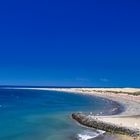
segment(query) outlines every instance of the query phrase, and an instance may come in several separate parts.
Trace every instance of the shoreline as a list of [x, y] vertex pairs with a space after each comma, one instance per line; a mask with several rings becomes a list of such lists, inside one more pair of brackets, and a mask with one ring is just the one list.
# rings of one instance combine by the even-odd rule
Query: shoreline
[[[58, 88], [46, 88], [42, 90], [46, 90], [56, 91], [73, 93], [77, 94], [77, 93], [85, 95], [91, 95], [104, 98], [104, 99], [108, 99], [120, 104], [121, 106], [122, 104], [124, 108], [123, 112], [120, 112], [119, 114], [103, 116], [98, 116], [88, 115], [89, 118], [90, 116], [90, 121], [95, 121], [96, 118], [98, 121], [98, 123], [102, 122], [105, 124], [103, 125], [108, 125], [108, 124], [114, 128], [119, 128], [118, 130], [116, 129], [116, 133], [124, 135], [129, 135], [133, 137], [137, 137], [138, 140], [140, 140], [139, 133], [140, 135], [140, 99], [139, 101], [140, 95], [134, 96], [136, 95], [127, 95], [122, 93], [120, 94], [108, 92], [96, 92], [91, 89], [87, 91], [87, 89], [84, 90], [79, 88]], [[126, 130], [124, 132], [123, 134], [122, 131], [117, 131], [121, 128]], [[83, 123], [83, 125], [88, 126], [88, 125]], [[131, 133], [136, 133], [133, 135], [131, 135]], [[84, 119], [88, 116], [86, 115]], [[127, 131], [131, 131], [127, 133], [126, 133]], [[37, 90], [41, 90], [42, 89], [39, 89]], [[79, 120], [74, 119], [77, 121]], [[95, 127], [93, 128], [98, 128], [96, 127]], [[130, 139], [128, 138], [127, 138], [125, 139]], [[113, 131], [115, 132], [114, 129]], [[101, 130], [103, 130], [102, 128]], [[123, 136], [122, 137], [123, 139]]]
[[[71, 93], [78, 94], [95, 96], [105, 98], [120, 104], [121, 106], [122, 104], [125, 109], [121, 113], [113, 115], [101, 116], [96, 116], [97, 119], [105, 123], [114, 124], [112, 125], [128, 128], [136, 129], [140, 131], [140, 96], [139, 94], [135, 95], [135, 93], [133, 96], [133, 92], [140, 92], [140, 89], [136, 89], [124, 88], [121, 90], [119, 87], [119, 91], [115, 88], [113, 89], [112, 87], [110, 92], [110, 88], [106, 89], [107, 91], [104, 90], [104, 88], [98, 88], [98, 90], [94, 88], [13, 88], [16, 89], [26, 89], [43, 90], [54, 91]], [[95, 116], [91, 115], [90, 114], [90, 118], [94, 120], [95, 118]], [[127, 94], [126, 90], [128, 91], [130, 90], [129, 94]], [[139, 140], [140, 140], [139, 136], [138, 139]], [[113, 90], [115, 91], [112, 91]]]
[[[140, 140], [140, 100], [136, 100], [140, 98], [140, 95], [134, 96], [136, 95], [128, 95], [120, 93], [122, 94], [120, 95], [115, 93], [101, 92], [96, 92], [91, 90], [90, 92], [84, 91], [80, 89], [63, 89], [65, 88], [59, 89], [54, 88], [52, 89], [45, 89], [48, 90], [59, 91], [64, 92], [77, 93], [87, 95], [91, 95], [101, 97], [105, 99], [108, 99], [120, 104], [121, 106], [122, 104], [124, 108], [123, 112], [120, 112], [119, 114], [103, 116], [86, 115], [82, 113], [83, 114], [73, 113], [71, 117], [81, 124], [85, 126], [102, 130], [104, 130], [107, 132], [115, 134], [120, 134], [116, 140], [124, 139], [129, 140], [131, 140], [135, 138], [136, 140]], [[110, 129], [111, 127], [111, 131]]]
[[[89, 95], [98, 97], [102, 97], [102, 98], [114, 101], [117, 103], [118, 103], [124, 107], [124, 110], [120, 113], [117, 115], [118, 114], [114, 115], [111, 116], [135, 116], [140, 115], [140, 94], [137, 96], [131, 95], [133, 94], [129, 95], [123, 94], [123, 92], [117, 94], [115, 93], [107, 92], [103, 90], [101, 93], [101, 90], [106, 88], [99, 88], [98, 87], [99, 91], [98, 93], [97, 88], [9, 88], [10, 89], [17, 89], [34, 90], [44, 90], [53, 91], [64, 92], [76, 94]], [[121, 88], [107, 88], [107, 90], [108, 92], [108, 89], [116, 89], [120, 91], [121, 89]], [[123, 89], [127, 89], [131, 91], [130, 93], [132, 93], [131, 88], [122, 88]], [[135, 89], [137, 90], [136, 91], [138, 90], [140, 93], [140, 89]], [[96, 89], [96, 91], [94, 90]]]
[[[41, 88], [35, 89], [37, 88], [31, 88], [33, 89], [40, 90], [44, 90], [57, 91], [77, 94], [88, 95], [94, 96], [101, 97], [105, 99], [111, 100], [117, 102], [115, 103], [120, 103], [118, 104], [123, 105], [124, 109], [121, 113], [112, 116], [127, 116], [125, 115], [131, 116], [135, 116], [140, 115], [140, 100], [137, 100], [135, 101], [134, 97], [129, 95], [126, 95], [129, 97], [129, 96], [133, 98], [129, 98], [128, 99], [125, 94], [123, 98], [123, 94], [119, 95], [114, 93], [100, 92], [91, 91], [89, 92], [85, 90], [86, 91], [83, 91], [79, 88]], [[140, 95], [136, 97], [138, 97], [138, 99], [140, 98]]]

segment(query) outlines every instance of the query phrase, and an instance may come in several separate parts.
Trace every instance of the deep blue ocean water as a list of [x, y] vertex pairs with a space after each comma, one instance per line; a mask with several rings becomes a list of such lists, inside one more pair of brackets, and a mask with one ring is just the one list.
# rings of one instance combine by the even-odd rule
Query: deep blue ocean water
[[[75, 121], [71, 119], [71, 113], [76, 112], [93, 112], [97, 113], [112, 109], [114, 105], [113, 103], [107, 100], [97, 97], [62, 92], [50, 91], [41, 90], [21, 89], [0, 89], [0, 140], [77, 140], [83, 139], [78, 136], [85, 133], [91, 133], [89, 129], [79, 126]], [[93, 131], [94, 136], [95, 135]]]

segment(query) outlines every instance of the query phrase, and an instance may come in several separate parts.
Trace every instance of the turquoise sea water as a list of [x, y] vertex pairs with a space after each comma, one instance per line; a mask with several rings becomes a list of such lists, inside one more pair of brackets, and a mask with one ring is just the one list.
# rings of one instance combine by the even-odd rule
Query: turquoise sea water
[[110, 110], [114, 107], [114, 103], [104, 99], [96, 97], [77, 94], [68, 93], [52, 91], [23, 89], [0, 89], [0, 140], [79, 140], [85, 140], [92, 137], [97, 136], [98, 132], [79, 126], [75, 121], [71, 119], [71, 113], [76, 112], [93, 112], [97, 113], [106, 111]]

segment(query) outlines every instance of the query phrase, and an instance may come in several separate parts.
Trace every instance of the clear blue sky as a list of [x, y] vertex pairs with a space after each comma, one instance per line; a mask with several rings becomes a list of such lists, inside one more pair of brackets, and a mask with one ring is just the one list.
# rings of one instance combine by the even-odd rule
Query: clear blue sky
[[140, 87], [140, 0], [61, 0], [4, 0], [0, 2], [0, 85], [22, 85], [63, 86], [97, 86], [128, 87]]

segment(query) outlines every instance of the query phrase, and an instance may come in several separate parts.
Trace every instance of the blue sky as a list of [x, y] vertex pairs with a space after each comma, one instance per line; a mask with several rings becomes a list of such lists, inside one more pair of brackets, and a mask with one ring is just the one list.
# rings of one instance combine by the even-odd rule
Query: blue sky
[[60, 1], [52, 0], [25, 0], [23, 1], [15, 0], [0, 1], [0, 85], [31, 85], [54, 86], [76, 86], [125, 87], [140, 87], [140, 10], [140, 1], [136, 0], [91, 0], [87, 1], [83, 0], [73, 0], [69, 1], [59, 0]]

